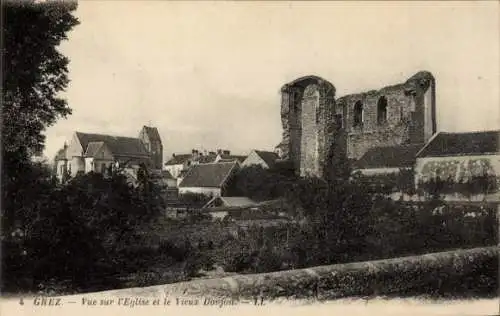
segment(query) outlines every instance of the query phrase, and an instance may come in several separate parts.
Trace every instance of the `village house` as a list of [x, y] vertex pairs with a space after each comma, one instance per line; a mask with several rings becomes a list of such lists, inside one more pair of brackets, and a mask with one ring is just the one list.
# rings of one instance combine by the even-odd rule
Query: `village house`
[[259, 204], [252, 200], [247, 197], [229, 197], [215, 196], [204, 205], [203, 209], [207, 210], [213, 218], [217, 219], [222, 219], [229, 215], [231, 210], [239, 210], [242, 208], [254, 208]]
[[482, 131], [478, 132], [455, 133], [441, 132], [434, 135], [424, 147], [416, 154], [415, 175], [415, 185], [417, 189], [427, 191], [435, 189], [448, 200], [466, 200], [477, 199], [484, 200], [500, 198], [499, 192], [500, 180], [500, 131]]
[[203, 151], [195, 149], [194, 148], [190, 154], [172, 154], [172, 157], [165, 164], [164, 169], [170, 172], [170, 173], [177, 181], [177, 186], [182, 181], [190, 167], [197, 164], [202, 164], [220, 162], [236, 162], [240, 163], [245, 160], [246, 156], [238, 155], [231, 155], [230, 151], [219, 149], [216, 151]]
[[87, 173], [91, 172], [106, 173], [116, 167], [125, 168], [132, 170], [137, 169], [139, 165], [143, 164], [149, 168], [155, 170], [162, 170], [163, 148], [160, 136], [157, 129], [153, 127], [143, 126], [137, 138], [90, 133], [74, 132], [69, 144], [65, 144], [63, 148], [59, 150], [55, 158], [56, 172], [57, 177], [61, 179], [66, 175], [69, 177], [73, 177], [80, 173]]
[[279, 159], [279, 157], [277, 153], [268, 151], [252, 150], [245, 160], [242, 163], [242, 167], [246, 167], [254, 165], [258, 165], [265, 169], [269, 169], [273, 167]]
[[239, 168], [239, 163], [235, 161], [230, 162], [207, 163], [203, 164], [195, 164], [191, 166], [182, 180], [179, 185], [179, 194], [191, 193], [202, 194], [213, 197], [218, 196], [224, 196], [229, 182], [233, 177]]
[[353, 172], [358, 172], [366, 176], [390, 174], [398, 174], [403, 169], [410, 170], [415, 166], [417, 152], [423, 147], [423, 144], [410, 144], [408, 145], [400, 145], [380, 147], [371, 148], [358, 160], [353, 163]]

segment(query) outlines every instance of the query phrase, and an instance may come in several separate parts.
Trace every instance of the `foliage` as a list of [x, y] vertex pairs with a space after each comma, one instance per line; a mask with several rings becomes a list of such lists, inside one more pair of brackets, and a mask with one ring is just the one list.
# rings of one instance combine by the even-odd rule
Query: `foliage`
[[3, 27], [3, 60], [2, 83], [3, 93], [2, 120], [4, 124], [2, 131], [3, 145], [3, 152], [20, 154], [26, 157], [31, 153], [39, 152], [43, 149], [44, 137], [42, 133], [46, 127], [54, 124], [57, 118], [66, 116], [71, 113], [66, 101], [58, 96], [58, 92], [64, 90], [68, 83], [67, 72], [68, 58], [62, 55], [57, 48], [61, 41], [67, 39], [67, 33], [80, 22], [71, 14], [76, 8], [76, 2], [51, 2], [35, 3], [35, 1], [7, 1], [2, 6], [4, 20]]
[[[103, 277], [103, 283], [117, 282], [105, 279], [119, 272], [124, 259], [120, 254], [120, 249], [132, 244], [135, 233], [145, 223], [158, 217], [160, 209], [151, 207], [140, 188], [134, 188], [128, 184], [125, 177], [117, 174], [106, 179], [99, 174], [91, 173], [75, 177], [63, 186], [55, 186], [47, 180], [42, 183], [39, 177], [34, 177], [44, 185], [36, 186], [29, 199], [31, 205], [25, 202], [21, 210], [16, 214], [24, 235], [17, 239], [11, 238], [4, 240], [3, 246], [10, 250], [3, 263], [5, 287], [12, 289], [16, 287], [32, 287], [37, 284], [53, 278], [60, 281], [70, 279], [75, 288], [88, 286], [89, 282]], [[21, 280], [26, 276], [30, 278], [29, 284], [15, 284], [16, 280]]]
[[212, 197], [200, 193], [186, 192], [186, 193], [179, 195], [179, 203], [188, 207], [189, 208], [200, 208], [204, 206]]
[[353, 174], [353, 180], [366, 187], [367, 191], [372, 194], [376, 193], [383, 194], [390, 194], [396, 192], [403, 192], [412, 195], [415, 193], [414, 186], [415, 186], [413, 169], [402, 168], [397, 172], [385, 174], [369, 175], [364, 175], [359, 172]]
[[427, 181], [422, 181], [418, 183], [418, 187], [426, 193], [435, 196], [458, 193], [464, 196], [468, 196], [480, 194], [487, 194], [497, 192], [499, 184], [499, 179], [496, 175], [486, 175], [479, 176], [474, 176], [459, 182], [452, 178], [441, 179], [440, 177], [432, 178]]
[[295, 179], [293, 176], [290, 176], [286, 169], [284, 172], [282, 169], [265, 169], [258, 165], [251, 165], [240, 169], [230, 184], [230, 189], [229, 194], [235, 196], [245, 196], [258, 201], [262, 201], [274, 199], [284, 196]]

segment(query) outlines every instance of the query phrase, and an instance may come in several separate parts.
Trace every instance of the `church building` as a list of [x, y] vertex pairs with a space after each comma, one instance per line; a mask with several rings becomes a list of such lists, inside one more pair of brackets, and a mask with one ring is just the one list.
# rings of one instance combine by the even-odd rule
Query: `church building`
[[116, 167], [130, 168], [134, 169], [143, 164], [153, 170], [161, 170], [163, 162], [163, 145], [158, 131], [156, 127], [143, 126], [137, 138], [99, 134], [78, 132], [74, 132], [69, 143], [59, 150], [55, 158], [56, 174], [59, 179], [63, 179], [65, 174], [70, 177], [74, 177], [79, 173], [85, 173], [92, 172], [105, 173]]

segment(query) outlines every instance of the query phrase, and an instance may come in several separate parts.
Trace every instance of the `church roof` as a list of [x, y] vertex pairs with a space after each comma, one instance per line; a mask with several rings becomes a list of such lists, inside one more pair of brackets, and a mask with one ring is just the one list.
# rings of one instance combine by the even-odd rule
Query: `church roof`
[[434, 157], [468, 155], [496, 154], [500, 153], [500, 130], [488, 131], [474, 132], [458, 133], [440, 132], [434, 135], [421, 151], [418, 153], [418, 157]]
[[358, 160], [354, 163], [354, 167], [357, 169], [389, 168], [408, 168], [413, 166], [415, 162], [417, 153], [423, 146], [423, 144], [413, 144], [411, 145], [404, 145], [388, 146], [371, 148]]
[[104, 145], [104, 142], [100, 141], [98, 142], [89, 142], [86, 149], [84, 156], [89, 157], [94, 157], [97, 153], [100, 148]]
[[143, 126], [143, 128], [145, 131], [145, 132], [150, 140], [157, 140], [161, 141], [161, 137], [160, 136], [157, 128], [155, 127]]
[[224, 162], [222, 163], [218, 163], [198, 164], [194, 165], [189, 169], [181, 183], [180, 182], [179, 187], [206, 187], [219, 188], [223, 186], [230, 176], [233, 169], [237, 166], [237, 162]]
[[85, 153], [89, 149], [88, 147], [90, 143], [94, 143], [91, 147], [91, 150], [94, 150], [95, 143], [104, 142], [106, 145], [114, 155], [121, 156], [148, 157], [149, 155], [144, 145], [140, 139], [136, 138], [117, 136], [76, 132], [76, 135], [80, 142]]

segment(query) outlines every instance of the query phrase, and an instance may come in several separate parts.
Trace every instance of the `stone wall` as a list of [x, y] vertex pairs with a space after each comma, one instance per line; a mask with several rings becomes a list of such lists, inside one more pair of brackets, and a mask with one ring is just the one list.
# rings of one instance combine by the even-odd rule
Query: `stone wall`
[[[369, 149], [375, 147], [388, 146], [404, 144], [423, 144], [436, 132], [435, 113], [435, 86], [434, 79], [429, 72], [419, 72], [404, 83], [362, 93], [347, 95], [338, 99], [337, 104], [342, 109], [345, 116], [343, 120], [348, 139], [348, 158], [353, 159], [358, 159]], [[354, 121], [356, 101], [362, 103], [362, 123], [357, 125]], [[381, 120], [380, 116], [382, 100], [386, 100], [385, 118]]]
[[303, 77], [282, 86], [281, 117], [283, 130], [282, 141], [278, 146], [282, 159], [292, 161], [295, 169], [301, 176], [312, 175], [324, 177], [326, 168], [333, 156], [329, 155], [330, 148], [335, 145], [335, 155], [346, 155], [350, 159], [359, 159], [369, 148], [407, 144], [423, 144], [436, 132], [435, 107], [435, 81], [431, 73], [423, 71], [416, 74], [403, 83], [366, 92], [348, 95], [335, 100], [335, 89], [333, 85], [320, 77], [312, 76]]
[[300, 78], [282, 87], [281, 117], [283, 130], [282, 141], [278, 146], [281, 151], [281, 159], [292, 161], [295, 169], [301, 176], [310, 175], [323, 177], [323, 171], [329, 147], [332, 141], [332, 134], [331, 130], [335, 105], [335, 89], [331, 83], [315, 76], [309, 76]]
[[[486, 275], [489, 270], [481, 274], [480, 268], [498, 266], [498, 247], [490, 247], [461, 250], [375, 261], [350, 263], [268, 273], [245, 275], [237, 275], [223, 278], [211, 279], [203, 279], [149, 287], [114, 290], [99, 293], [111, 297], [163, 297], [167, 296], [200, 297], [210, 297], [242, 299], [251, 299], [262, 296], [266, 299], [266, 303], [276, 298], [302, 298], [337, 299], [342, 297], [376, 295], [396, 293], [403, 293], [408, 290], [418, 288], [435, 280], [439, 280], [444, 284], [462, 279], [468, 275], [473, 275], [478, 283], [480, 277], [492, 279], [498, 275]], [[87, 294], [71, 296], [75, 301]]]

